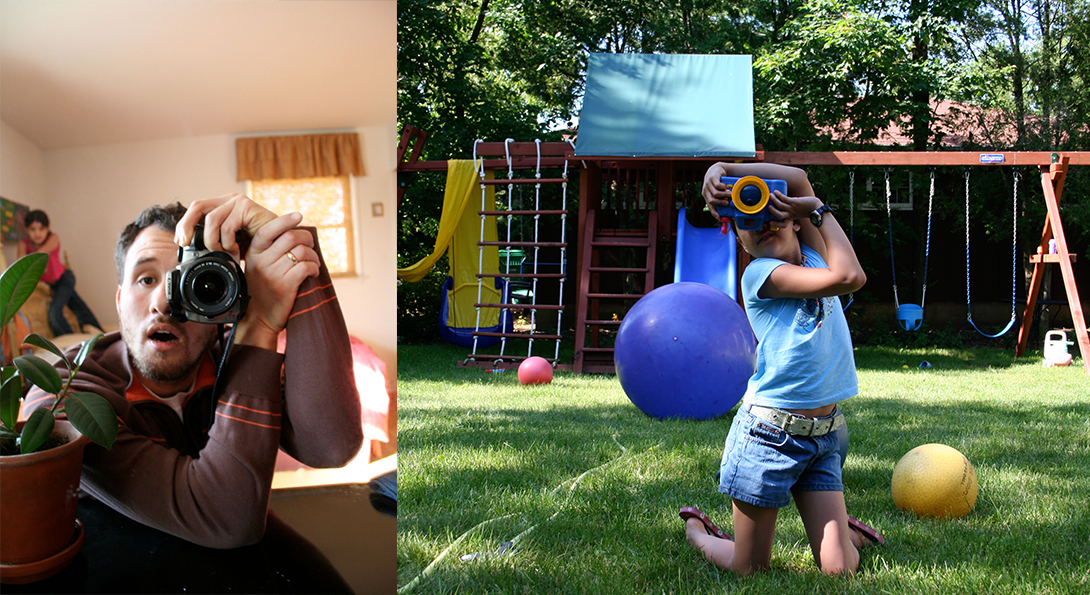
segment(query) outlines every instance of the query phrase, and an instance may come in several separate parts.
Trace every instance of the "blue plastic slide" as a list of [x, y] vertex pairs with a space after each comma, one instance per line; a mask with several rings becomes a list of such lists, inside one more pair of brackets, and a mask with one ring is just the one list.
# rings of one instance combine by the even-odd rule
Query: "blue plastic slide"
[[696, 282], [710, 285], [737, 299], [737, 280], [736, 241], [734, 231], [728, 227], [728, 234], [723, 234], [720, 228], [698, 228], [689, 224], [686, 219], [686, 210], [683, 206], [678, 213], [677, 242], [675, 258], [674, 282]]

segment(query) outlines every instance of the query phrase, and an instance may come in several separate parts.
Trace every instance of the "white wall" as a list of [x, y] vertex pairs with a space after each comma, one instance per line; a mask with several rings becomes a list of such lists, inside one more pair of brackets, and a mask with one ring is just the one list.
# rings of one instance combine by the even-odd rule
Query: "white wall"
[[[45, 187], [45, 159], [43, 151], [6, 122], [0, 121], [0, 197], [24, 204], [38, 206], [44, 203], [46, 194]], [[16, 244], [12, 243], [3, 245], [3, 251], [7, 263], [12, 262], [16, 255]]]
[[[5, 123], [0, 140], [0, 171], [3, 175], [0, 192], [6, 198], [46, 210], [77, 277], [77, 290], [105, 326], [117, 325], [115, 295], [118, 281], [113, 255], [118, 233], [147, 206], [177, 201], [187, 204], [196, 199], [246, 191], [246, 183], [236, 181], [234, 137], [229, 135], [197, 137], [41, 151]], [[334, 282], [350, 333], [367, 343], [387, 363], [389, 388], [396, 386], [396, 239], [393, 214], [396, 194], [396, 129], [393, 123], [387, 126], [359, 128], [365, 175], [353, 180], [359, 264], [358, 276], [339, 278]], [[383, 217], [372, 217], [372, 202], [383, 202]]]

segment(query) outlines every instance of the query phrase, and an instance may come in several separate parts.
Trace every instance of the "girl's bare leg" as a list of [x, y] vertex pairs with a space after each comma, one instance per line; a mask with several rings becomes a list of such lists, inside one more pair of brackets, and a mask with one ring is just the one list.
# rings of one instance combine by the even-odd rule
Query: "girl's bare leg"
[[733, 525], [736, 544], [731, 569], [739, 575], [746, 575], [769, 568], [778, 509], [759, 507], [734, 499], [733, 504]]
[[815, 560], [825, 574], [853, 574], [858, 567], [859, 561], [859, 553], [857, 548], [863, 545], [863, 537], [849, 527], [843, 492], [835, 491], [801, 491], [794, 494], [796, 505], [803, 521]]
[[686, 522], [686, 539], [692, 546], [701, 551], [706, 559], [720, 568], [726, 570], [731, 570], [731, 566], [734, 555], [735, 545], [733, 541], [719, 538], [708, 533], [703, 523], [696, 519], [690, 517]]

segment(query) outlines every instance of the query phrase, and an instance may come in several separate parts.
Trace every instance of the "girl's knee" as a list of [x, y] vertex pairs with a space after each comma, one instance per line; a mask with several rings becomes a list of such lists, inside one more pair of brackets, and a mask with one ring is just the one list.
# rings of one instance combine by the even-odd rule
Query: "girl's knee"
[[821, 570], [824, 574], [833, 576], [840, 575], [848, 576], [853, 575], [858, 568], [859, 562], [859, 556], [858, 551], [852, 546], [851, 550], [839, 552], [833, 555], [828, 554], [824, 555], [818, 560], [818, 564]]

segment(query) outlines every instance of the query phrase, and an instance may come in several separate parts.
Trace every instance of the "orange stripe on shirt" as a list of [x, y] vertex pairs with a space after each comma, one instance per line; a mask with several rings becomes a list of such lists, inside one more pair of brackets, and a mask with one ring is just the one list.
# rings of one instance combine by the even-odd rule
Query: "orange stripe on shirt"
[[315, 305], [300, 311], [291, 314], [288, 319], [293, 318], [299, 315], [316, 309], [324, 305], [337, 299], [335, 296], [322, 301]]
[[327, 288], [332, 286], [332, 282], [328, 284], [323, 286], [316, 287], [305, 292], [296, 295], [296, 299], [303, 297], [310, 294]]
[[260, 410], [254, 409], [232, 403], [227, 402], [220, 400], [219, 403], [230, 407], [234, 407], [255, 413], [267, 415], [275, 417], [281, 417], [283, 414]]
[[260, 427], [271, 429], [280, 429], [280, 426], [272, 426], [258, 423], [246, 420], [221, 413], [217, 411], [216, 414], [218, 416], [248, 424]]
[[56, 397], [43, 391], [34, 391], [39, 392], [43, 395], [32, 400], [31, 399], [29, 394], [27, 398], [24, 402], [24, 409], [27, 409], [33, 405], [40, 402], [44, 400], [54, 399]]

